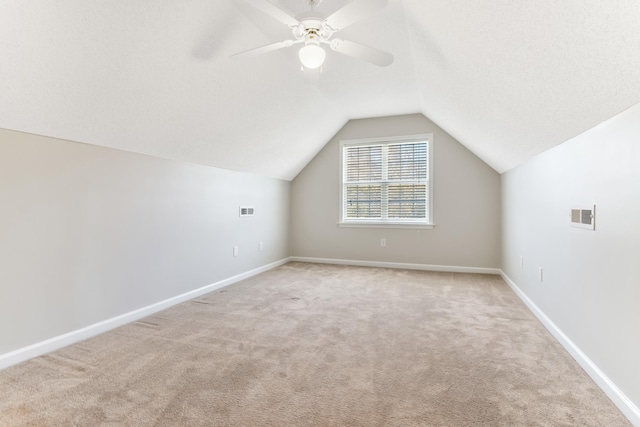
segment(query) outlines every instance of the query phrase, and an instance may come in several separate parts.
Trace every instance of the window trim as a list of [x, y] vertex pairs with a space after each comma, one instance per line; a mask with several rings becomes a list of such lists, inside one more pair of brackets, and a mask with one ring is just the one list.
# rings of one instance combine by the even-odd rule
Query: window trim
[[[399, 228], [422, 229], [431, 229], [435, 226], [433, 212], [433, 153], [434, 149], [433, 138], [433, 134], [418, 134], [413, 135], [373, 138], [341, 140], [339, 148], [339, 214], [338, 227], [345, 227], [374, 228]], [[384, 143], [420, 142], [421, 141], [427, 141], [428, 165], [428, 187], [427, 191], [428, 203], [428, 221], [379, 220], [345, 220], [343, 211], [344, 205], [344, 150], [345, 146], [367, 145], [369, 144]]]

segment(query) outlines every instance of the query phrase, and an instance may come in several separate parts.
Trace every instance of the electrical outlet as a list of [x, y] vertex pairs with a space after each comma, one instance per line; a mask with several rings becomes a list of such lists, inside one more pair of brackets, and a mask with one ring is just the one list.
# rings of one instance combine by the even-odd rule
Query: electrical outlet
[[234, 257], [238, 257], [239, 255], [239, 248], [238, 246], [234, 246], [233, 249], [233, 255]]
[[259, 242], [258, 246], [258, 250], [261, 251], [263, 250], [263, 242]]
[[380, 246], [382, 247], [386, 247], [386, 240], [385, 238], [381, 238], [380, 241]]

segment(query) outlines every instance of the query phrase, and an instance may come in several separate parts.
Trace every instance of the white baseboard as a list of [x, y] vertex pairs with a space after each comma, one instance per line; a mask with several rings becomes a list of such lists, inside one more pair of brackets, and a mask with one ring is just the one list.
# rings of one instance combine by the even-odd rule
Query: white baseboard
[[574, 342], [554, 323], [545, 314], [501, 269], [500, 274], [505, 281], [516, 294], [526, 305], [545, 327], [578, 363], [592, 379], [605, 393], [634, 426], [640, 427], [640, 410], [597, 366], [594, 362], [590, 360]]
[[165, 300], [85, 327], [71, 332], [0, 355], [0, 370], [35, 357], [48, 353], [69, 345], [79, 342], [150, 315], [175, 305], [216, 290], [277, 267], [290, 261], [290, 257], [280, 260], [231, 277], [203, 287]]
[[501, 270], [497, 268], [467, 267], [457, 266], [430, 265], [426, 264], [400, 263], [373, 261], [351, 260], [305, 257], [300, 257], [292, 256], [289, 261], [298, 262], [317, 263], [359, 266], [417, 270], [447, 272], [469, 273], [490, 274], [500, 275]]

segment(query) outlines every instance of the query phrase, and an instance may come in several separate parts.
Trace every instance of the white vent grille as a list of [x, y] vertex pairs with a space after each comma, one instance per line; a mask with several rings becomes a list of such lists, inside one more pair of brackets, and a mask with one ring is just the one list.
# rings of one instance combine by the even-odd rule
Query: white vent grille
[[572, 207], [570, 217], [571, 219], [571, 226], [584, 229], [595, 230], [595, 205], [588, 206]]
[[241, 206], [240, 208], [239, 206], [239, 216], [242, 217], [254, 216], [254, 207], [245, 207]]

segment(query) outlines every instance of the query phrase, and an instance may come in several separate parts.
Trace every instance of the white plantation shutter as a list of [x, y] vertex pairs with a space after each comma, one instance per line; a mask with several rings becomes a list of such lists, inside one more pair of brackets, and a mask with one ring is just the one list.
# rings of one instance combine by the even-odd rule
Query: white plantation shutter
[[423, 223], [428, 222], [429, 166], [429, 153], [428, 140], [419, 141], [392, 142], [352, 145], [347, 144], [343, 146], [343, 200], [342, 213], [344, 222], [418, 222]]

